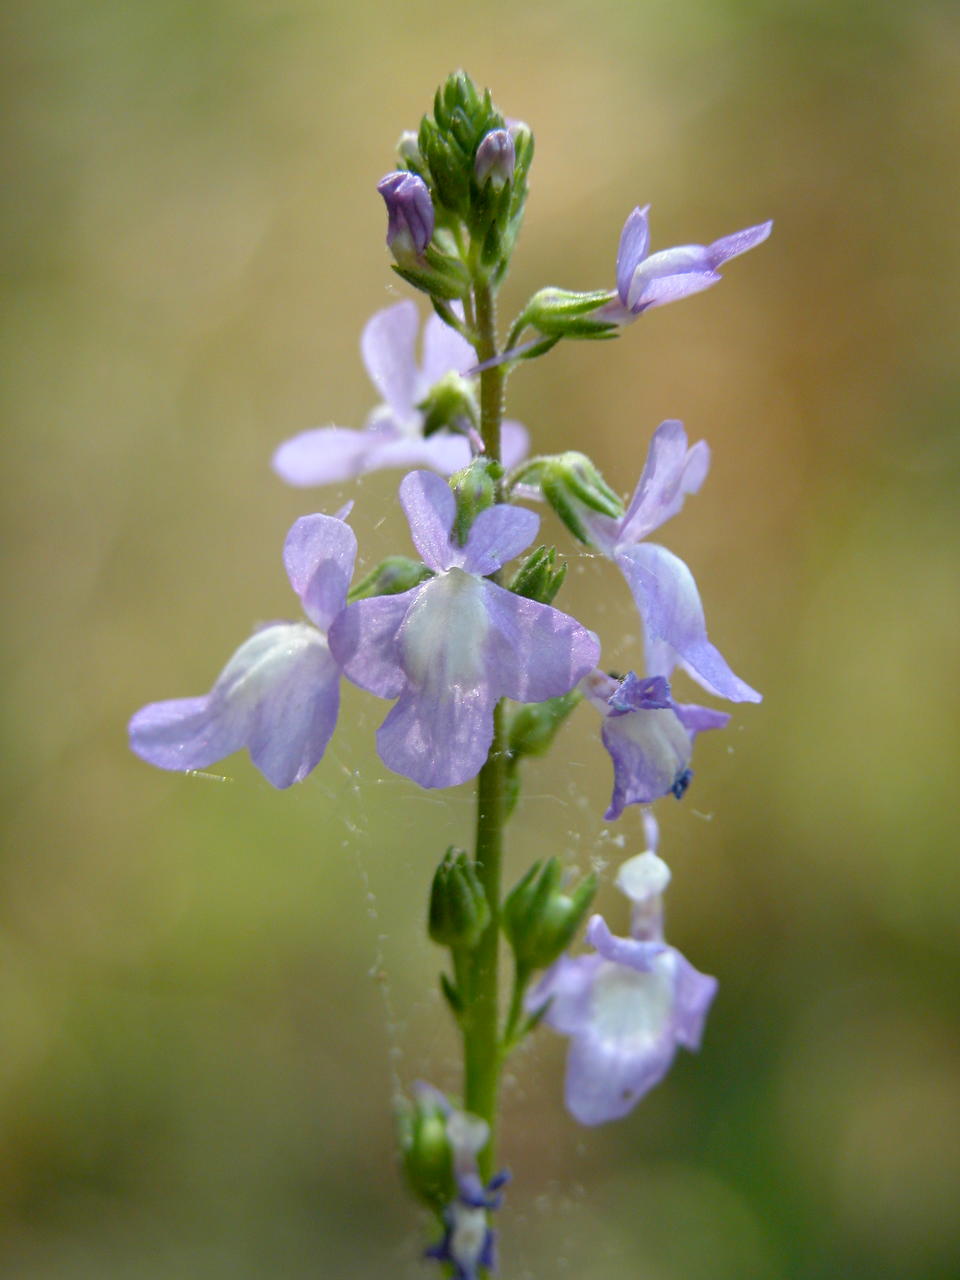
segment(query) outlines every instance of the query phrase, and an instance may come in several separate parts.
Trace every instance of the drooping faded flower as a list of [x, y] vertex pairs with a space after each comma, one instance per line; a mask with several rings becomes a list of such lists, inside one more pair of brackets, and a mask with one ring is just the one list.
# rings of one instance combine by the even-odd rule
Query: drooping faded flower
[[[425, 414], [421, 406], [431, 389], [448, 375], [462, 376], [477, 363], [475, 352], [466, 340], [433, 314], [424, 325], [422, 362], [418, 365], [415, 351], [419, 321], [416, 305], [407, 299], [374, 314], [363, 330], [360, 349], [367, 372], [383, 400], [370, 414], [362, 430], [331, 426], [305, 430], [279, 446], [271, 462], [275, 471], [286, 483], [303, 487], [336, 483], [379, 469], [425, 466], [447, 476], [470, 464], [471, 444], [466, 431], [443, 428], [424, 436]], [[503, 460], [508, 467], [524, 458], [529, 443], [525, 427], [515, 422], [503, 423]]]
[[173, 771], [203, 769], [246, 746], [254, 764], [275, 787], [284, 788], [305, 778], [321, 759], [335, 727], [338, 712], [340, 670], [329, 649], [325, 632], [344, 605], [357, 551], [356, 536], [342, 518], [316, 514], [297, 519], [286, 537], [283, 555], [286, 571], [309, 622], [276, 622], [257, 630], [234, 654], [207, 695], [148, 704], [133, 716], [128, 729], [132, 751], [151, 764]]
[[662, 546], [643, 540], [682, 508], [686, 495], [699, 491], [709, 469], [710, 455], [705, 440], [689, 448], [685, 431], [681, 422], [669, 419], [659, 426], [652, 439], [644, 469], [624, 517], [615, 519], [584, 508], [581, 514], [592, 544], [618, 565], [628, 584], [644, 624], [647, 670], [668, 677], [678, 663], [709, 692], [736, 702], [761, 702], [761, 695], [735, 675], [717, 648], [708, 639], [703, 608], [693, 574], [682, 560]]
[[584, 696], [604, 717], [600, 735], [614, 766], [614, 784], [610, 805], [604, 816], [607, 821], [620, 818], [625, 807], [632, 804], [648, 804], [670, 793], [681, 799], [693, 777], [689, 766], [696, 733], [706, 730], [725, 727], [730, 718], [728, 714], [693, 704], [678, 704], [673, 701], [668, 681], [660, 676], [641, 680], [632, 672], [620, 681], [598, 670], [585, 677], [579, 684]]
[[625, 222], [620, 238], [616, 268], [616, 299], [595, 312], [596, 318], [622, 325], [629, 324], [645, 311], [703, 291], [720, 281], [719, 268], [727, 261], [757, 246], [767, 239], [773, 226], [770, 221], [730, 234], [707, 245], [685, 245], [662, 250], [648, 256], [649, 243], [648, 206], [635, 208]]
[[483, 765], [493, 737], [493, 706], [503, 696], [522, 702], [539, 702], [568, 692], [595, 665], [599, 651], [598, 639], [577, 621], [553, 607], [516, 595], [485, 578], [530, 545], [540, 523], [534, 512], [502, 503], [488, 508], [476, 516], [463, 547], [452, 538], [457, 503], [447, 483], [430, 472], [412, 472], [401, 482], [399, 494], [417, 551], [436, 576], [401, 594], [357, 601], [340, 614], [330, 631], [331, 650], [351, 681], [381, 697], [399, 699], [376, 734], [379, 753], [386, 766], [427, 788], [453, 786], [474, 777]]
[[571, 1039], [566, 1072], [565, 1103], [574, 1118], [588, 1126], [624, 1117], [648, 1091], [666, 1076], [679, 1045], [694, 1051], [699, 1047], [705, 1019], [717, 988], [716, 980], [695, 970], [679, 951], [662, 941], [662, 895], [670, 880], [669, 868], [651, 851], [630, 858], [620, 869], [616, 883], [632, 902], [631, 937], [614, 937], [600, 914], [591, 917], [586, 935], [596, 954], [560, 958], [526, 999], [531, 1013], [548, 1005], [543, 1021]]

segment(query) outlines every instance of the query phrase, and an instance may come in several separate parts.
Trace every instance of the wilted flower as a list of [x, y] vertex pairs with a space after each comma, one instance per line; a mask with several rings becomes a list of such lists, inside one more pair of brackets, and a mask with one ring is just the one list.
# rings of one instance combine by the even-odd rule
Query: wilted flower
[[377, 733], [378, 750], [385, 765], [427, 788], [451, 786], [471, 779], [482, 767], [493, 738], [493, 706], [503, 695], [520, 702], [537, 702], [566, 693], [594, 666], [600, 649], [596, 637], [567, 614], [499, 587], [486, 577], [531, 544], [540, 522], [534, 512], [500, 503], [477, 514], [463, 547], [452, 539], [457, 503], [447, 483], [430, 472], [412, 472], [401, 482], [399, 493], [417, 551], [436, 576], [401, 594], [357, 601], [340, 615], [330, 633], [331, 648], [350, 680], [380, 697], [399, 699]]
[[649, 245], [648, 206], [635, 208], [627, 218], [620, 238], [616, 269], [616, 299], [596, 313], [598, 317], [620, 324], [629, 324], [644, 311], [691, 295], [708, 288], [720, 281], [719, 268], [726, 262], [767, 240], [772, 228], [770, 221], [734, 233], [707, 245], [689, 245], [673, 247], [647, 256]]
[[618, 819], [627, 805], [648, 804], [670, 793], [681, 799], [693, 776], [689, 766], [695, 735], [704, 730], [724, 727], [730, 719], [728, 714], [692, 704], [677, 704], [672, 699], [669, 683], [663, 676], [640, 680], [632, 671], [621, 681], [598, 670], [585, 677], [579, 685], [585, 696], [603, 715], [602, 740], [614, 764], [614, 785], [610, 806], [604, 816], [608, 820]]
[[688, 449], [686, 432], [679, 421], [667, 420], [659, 426], [652, 439], [645, 467], [624, 517], [614, 519], [583, 506], [581, 517], [593, 545], [617, 564], [626, 579], [643, 620], [647, 650], [646, 670], [668, 677], [678, 663], [708, 691], [733, 701], [761, 701], [761, 695], [735, 675], [717, 648], [708, 640], [703, 608], [693, 575], [685, 563], [664, 547], [642, 540], [682, 509], [686, 495], [698, 491], [706, 476], [710, 459], [709, 448], [703, 440]]
[[716, 980], [695, 970], [679, 951], [663, 942], [661, 896], [670, 881], [669, 868], [651, 851], [630, 859], [621, 867], [616, 883], [632, 902], [631, 937], [614, 937], [600, 914], [592, 916], [586, 937], [596, 954], [561, 958], [526, 998], [531, 1013], [547, 1007], [543, 1021], [571, 1039], [566, 1072], [565, 1099], [568, 1110], [581, 1124], [596, 1125], [623, 1117], [668, 1072], [678, 1046], [698, 1049], [705, 1019], [717, 987]]
[[[368, 374], [384, 401], [371, 412], [363, 430], [331, 426], [305, 430], [281, 445], [274, 454], [272, 468], [288, 483], [302, 487], [336, 483], [379, 469], [426, 466], [447, 476], [469, 465], [472, 447], [466, 434], [444, 429], [424, 437], [425, 416], [420, 406], [433, 386], [449, 374], [464, 375], [477, 361], [472, 346], [436, 315], [431, 315], [424, 325], [422, 362], [418, 365], [415, 353], [419, 317], [416, 305], [407, 299], [374, 314], [363, 330], [360, 349]], [[503, 423], [503, 452], [505, 465], [514, 466], [527, 454], [527, 432], [518, 422]]]
[[306, 777], [323, 755], [334, 728], [339, 706], [339, 668], [328, 648], [326, 630], [344, 606], [357, 548], [355, 534], [341, 518], [315, 514], [297, 520], [286, 537], [283, 556], [287, 574], [310, 623], [272, 623], [255, 632], [233, 655], [208, 695], [149, 704], [135, 714], [128, 725], [132, 751], [153, 764], [172, 771], [202, 769], [246, 746], [254, 764], [275, 787], [284, 788]]

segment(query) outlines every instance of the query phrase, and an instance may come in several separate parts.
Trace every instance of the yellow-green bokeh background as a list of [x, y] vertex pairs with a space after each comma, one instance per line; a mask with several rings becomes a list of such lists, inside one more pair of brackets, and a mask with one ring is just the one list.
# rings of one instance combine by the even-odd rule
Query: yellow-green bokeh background
[[[568, 1276], [597, 1280], [929, 1280], [956, 1275], [960, 1173], [956, 727], [960, 16], [951, 1], [736, 0], [377, 5], [271, 0], [20, 1], [3, 17], [6, 179], [5, 422], [5, 839], [0, 885], [0, 1274], [20, 1280], [418, 1276], [419, 1231], [393, 1168], [389, 1098], [396, 1084], [422, 1075], [455, 1088], [455, 1046], [434, 987], [438, 956], [422, 939], [424, 887], [445, 844], [469, 839], [470, 790], [426, 795], [381, 769], [371, 743], [384, 704], [350, 689], [333, 751], [304, 786], [278, 794], [240, 757], [207, 781], [154, 772], [125, 751], [124, 721], [143, 701], [203, 691], [254, 622], [292, 611], [278, 552], [292, 518], [350, 495], [285, 490], [265, 465], [275, 443], [310, 424], [358, 424], [372, 403], [356, 346], [365, 317], [403, 292], [389, 272], [376, 183], [445, 72], [462, 63], [538, 135], [532, 195], [505, 307], [547, 282], [588, 289], [609, 283], [620, 224], [633, 204], [652, 201], [654, 247], [712, 238], [772, 215], [776, 232], [708, 294], [645, 317], [615, 345], [567, 345], [514, 379], [510, 404], [544, 449], [587, 447], [618, 489], [633, 485], [655, 424], [676, 415], [715, 449], [710, 483], [662, 536], [696, 568], [715, 640], [767, 700], [698, 745], [696, 782], [684, 804], [662, 803], [672, 939], [722, 984], [703, 1045], [622, 1125], [579, 1131], [561, 1109], [562, 1044], [545, 1031], [507, 1081], [505, 1155], [516, 1176], [503, 1222], [507, 1280]], [[640, 848], [639, 813], [603, 827], [609, 767], [583, 708], [551, 759], [528, 770], [528, 798], [514, 828], [511, 873], [554, 851], [581, 867]], [[626, 589], [610, 567], [575, 555], [563, 602], [602, 632], [610, 664], [630, 665], [638, 630]], [[354, 520], [367, 562], [407, 544], [390, 474], [359, 485]]]

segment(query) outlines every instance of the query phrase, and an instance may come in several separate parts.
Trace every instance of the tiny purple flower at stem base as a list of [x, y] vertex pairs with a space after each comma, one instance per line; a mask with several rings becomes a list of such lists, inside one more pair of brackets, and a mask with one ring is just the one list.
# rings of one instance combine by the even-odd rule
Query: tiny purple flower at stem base
[[376, 735], [382, 762], [426, 788], [453, 786], [473, 778], [483, 765], [493, 737], [493, 707], [502, 696], [521, 702], [539, 702], [568, 692], [592, 668], [599, 653], [598, 638], [576, 621], [553, 607], [513, 594], [487, 577], [527, 547], [536, 534], [540, 518], [528, 510], [504, 504], [492, 505], [477, 516], [462, 547], [452, 539], [457, 503], [447, 483], [429, 472], [412, 472], [401, 482], [400, 497], [416, 548], [435, 576], [405, 593], [354, 602], [339, 616], [330, 632], [331, 650], [350, 680], [380, 697], [398, 699]]
[[[423, 328], [423, 358], [418, 362], [416, 352], [419, 318], [416, 303], [407, 299], [375, 313], [364, 327], [360, 350], [368, 375], [382, 398], [360, 430], [331, 426], [308, 429], [281, 444], [271, 460], [274, 471], [287, 483], [300, 487], [339, 483], [379, 469], [424, 466], [448, 476], [469, 465], [474, 447], [468, 435], [442, 430], [424, 437], [425, 416], [421, 407], [432, 387], [451, 374], [466, 375], [477, 359], [470, 344], [436, 315], [429, 316]], [[529, 441], [523, 425], [507, 420], [503, 425], [503, 452], [505, 466], [514, 466], [526, 456]]]
[[246, 746], [254, 764], [275, 787], [285, 788], [305, 778], [322, 757], [334, 729], [338, 712], [340, 668], [329, 651], [326, 632], [344, 605], [357, 549], [354, 533], [340, 518], [317, 514], [299, 519], [291, 528], [284, 546], [284, 564], [310, 623], [274, 623], [259, 630], [236, 651], [206, 696], [153, 703], [141, 708], [130, 720], [129, 737], [132, 750], [146, 761], [164, 769], [186, 771], [205, 768]]
[[548, 1006], [542, 1021], [570, 1039], [565, 1088], [566, 1106], [575, 1119], [586, 1125], [597, 1125], [623, 1117], [667, 1074], [679, 1045], [692, 1050], [699, 1048], [704, 1022], [717, 988], [716, 980], [695, 970], [679, 951], [662, 941], [662, 894], [669, 881], [669, 871], [655, 853], [647, 852], [627, 861], [621, 869], [616, 884], [631, 900], [633, 915], [630, 938], [614, 937], [600, 914], [592, 917], [586, 932], [595, 954], [561, 957], [526, 998], [526, 1007], [533, 1014]]

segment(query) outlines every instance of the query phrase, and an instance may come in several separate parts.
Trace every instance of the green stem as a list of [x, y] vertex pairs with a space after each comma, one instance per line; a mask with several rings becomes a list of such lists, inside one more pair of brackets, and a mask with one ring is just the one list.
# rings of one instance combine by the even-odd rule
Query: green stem
[[[503, 847], [506, 816], [506, 760], [503, 705], [498, 702], [494, 710], [494, 733], [488, 757], [478, 776], [475, 867], [490, 908], [490, 924], [478, 942], [472, 955], [471, 998], [463, 1023], [465, 1066], [464, 1103], [467, 1110], [487, 1121], [491, 1138], [479, 1157], [480, 1175], [487, 1181], [494, 1169], [501, 1062], [499, 1035], [499, 934]], [[501, 426], [503, 410], [503, 374], [499, 366], [481, 373], [481, 433], [487, 457], [499, 462]], [[477, 341], [476, 350], [480, 363], [496, 355], [496, 311], [494, 294], [488, 283], [476, 283], [475, 292]]]
[[[481, 434], [487, 456], [498, 463], [501, 459], [501, 426], [503, 414], [504, 384], [504, 372], [501, 365], [484, 370], [481, 376]], [[480, 364], [498, 355], [496, 344], [496, 305], [493, 291], [488, 283], [477, 284], [475, 288], [477, 342], [475, 349]]]

